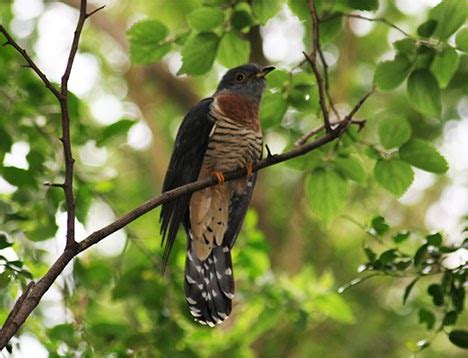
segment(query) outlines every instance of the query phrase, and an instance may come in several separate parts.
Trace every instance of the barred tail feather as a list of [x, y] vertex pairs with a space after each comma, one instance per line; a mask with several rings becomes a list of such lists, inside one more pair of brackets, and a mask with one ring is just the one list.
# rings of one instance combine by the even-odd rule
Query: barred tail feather
[[234, 295], [234, 282], [230, 249], [226, 246], [214, 246], [208, 258], [201, 262], [196, 256], [192, 250], [192, 243], [190, 239], [187, 254], [185, 269], [185, 292], [190, 311], [195, 320], [201, 323], [212, 327], [224, 321], [230, 315], [232, 304], [232, 299]]

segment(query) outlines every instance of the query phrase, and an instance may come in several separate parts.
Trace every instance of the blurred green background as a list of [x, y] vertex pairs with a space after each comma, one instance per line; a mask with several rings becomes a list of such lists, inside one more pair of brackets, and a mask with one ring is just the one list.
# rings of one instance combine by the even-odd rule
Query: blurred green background
[[[363, 248], [379, 254], [396, 246], [390, 235], [410, 230], [411, 234], [399, 249], [411, 256], [424, 243], [426, 234], [441, 231], [444, 245], [460, 245], [468, 211], [468, 102], [466, 40], [453, 34], [465, 21], [465, 11], [430, 14], [438, 0], [392, 1], [318, 1], [322, 47], [329, 66], [331, 94], [342, 117], [372, 86], [377, 63], [393, 59], [396, 50], [413, 60], [412, 70], [432, 71], [443, 104], [440, 114], [420, 106], [407, 93], [404, 75], [392, 91], [377, 91], [365, 104], [355, 118], [368, 121], [362, 132], [353, 127], [349, 136], [305, 156], [260, 171], [249, 213], [233, 252], [236, 292], [232, 316], [215, 330], [194, 323], [187, 309], [183, 291], [185, 237], [181, 231], [166, 274], [162, 277], [158, 208], [79, 256], [54, 285], [12, 343], [12, 357], [101, 356], [370, 357], [408, 357], [421, 348], [416, 342], [425, 339], [423, 357], [463, 357], [463, 350], [452, 345], [443, 331], [450, 332], [452, 324], [435, 334], [451, 303], [435, 308], [426, 287], [441, 280], [440, 271], [420, 278], [403, 306], [404, 290], [416, 275], [406, 274], [406, 268], [394, 268], [396, 275], [382, 274], [338, 294], [338, 288], [359, 276], [358, 267], [371, 260]], [[290, 148], [304, 133], [321, 124], [315, 81], [300, 51], [310, 51], [310, 18], [306, 1], [143, 0], [123, 1], [90, 1], [90, 7], [107, 6], [87, 21], [70, 81], [73, 154], [76, 160], [77, 234], [78, 240], [159, 193], [178, 126], [187, 110], [202, 98], [211, 94], [226, 68], [248, 61], [275, 65], [279, 70], [271, 74], [262, 113], [265, 142], [274, 154]], [[0, 317], [3, 322], [20, 289], [30, 278], [39, 279], [65, 246], [65, 217], [62, 191], [42, 185], [63, 180], [63, 158], [60, 140], [60, 108], [50, 93], [10, 46], [0, 48], [0, 268]], [[14, 0], [0, 2], [0, 20], [54, 83], [60, 83], [78, 14], [79, 1]], [[410, 169], [409, 181], [402, 190], [391, 191], [393, 180], [380, 180], [374, 169], [375, 161], [399, 156], [382, 144], [381, 122], [397, 116], [409, 124], [412, 137], [431, 142], [448, 161], [449, 171]], [[321, 170], [338, 175], [338, 199], [315, 193], [314, 189]], [[198, 52], [187, 45], [198, 32], [210, 31], [224, 40], [208, 48], [196, 64]], [[447, 16], [445, 24], [459, 24], [453, 31], [436, 29], [433, 37], [417, 30], [430, 16]], [[406, 36], [387, 24], [345, 17], [342, 13], [385, 18], [411, 34], [411, 41], [392, 45]], [[466, 265], [467, 250], [459, 249], [446, 260], [448, 269]], [[434, 59], [447, 48], [457, 46], [455, 59], [434, 68]], [[376, 234], [375, 217], [383, 216], [391, 229]], [[138, 26], [126, 34], [134, 23], [145, 18], [163, 25]], [[437, 324], [429, 325], [420, 310], [433, 310]], [[339, 157], [357, 166], [340, 173]], [[458, 275], [459, 292], [464, 292], [465, 272]], [[460, 313], [455, 328], [466, 326], [467, 318]], [[192, 15], [204, 5], [215, 12]], [[327, 209], [320, 204], [327, 200], [333, 204]], [[445, 1], [448, 5], [457, 9], [454, 1]]]

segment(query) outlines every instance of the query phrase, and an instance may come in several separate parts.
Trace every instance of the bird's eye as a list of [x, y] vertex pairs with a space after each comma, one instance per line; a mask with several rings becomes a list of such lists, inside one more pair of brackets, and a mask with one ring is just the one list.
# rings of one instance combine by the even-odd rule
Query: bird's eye
[[241, 82], [245, 79], [245, 75], [242, 73], [238, 73], [237, 75], [236, 73], [235, 79], [237, 82]]

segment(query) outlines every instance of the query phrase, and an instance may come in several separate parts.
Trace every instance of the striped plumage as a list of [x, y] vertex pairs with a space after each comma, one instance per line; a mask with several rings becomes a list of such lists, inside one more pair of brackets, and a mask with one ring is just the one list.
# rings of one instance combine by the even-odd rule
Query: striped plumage
[[[249, 204], [256, 178], [255, 174], [248, 177], [228, 182], [187, 195], [164, 205], [161, 212], [161, 231], [166, 241], [164, 264], [166, 264], [178, 227], [182, 221], [189, 239], [188, 243], [185, 271], [185, 289], [186, 297], [192, 316], [200, 323], [214, 326], [228, 317], [231, 311], [231, 302], [234, 295], [234, 279], [230, 252], [233, 246]], [[247, 168], [261, 158], [262, 149], [262, 136], [258, 117], [259, 105], [264, 85], [264, 76], [273, 68], [262, 68], [257, 65], [244, 65], [229, 71], [223, 78], [216, 93], [211, 98], [203, 100], [190, 111], [184, 119], [177, 136], [176, 143], [164, 184], [163, 192], [192, 181], [240, 168]]]

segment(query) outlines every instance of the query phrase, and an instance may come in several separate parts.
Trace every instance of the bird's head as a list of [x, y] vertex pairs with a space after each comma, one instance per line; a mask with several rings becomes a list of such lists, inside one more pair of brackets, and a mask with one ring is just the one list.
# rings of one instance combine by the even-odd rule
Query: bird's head
[[217, 88], [217, 92], [225, 90], [234, 92], [235, 94], [250, 96], [260, 101], [265, 85], [265, 76], [270, 72], [276, 68], [271, 66], [262, 67], [256, 64], [245, 64], [228, 70], [220, 82]]

